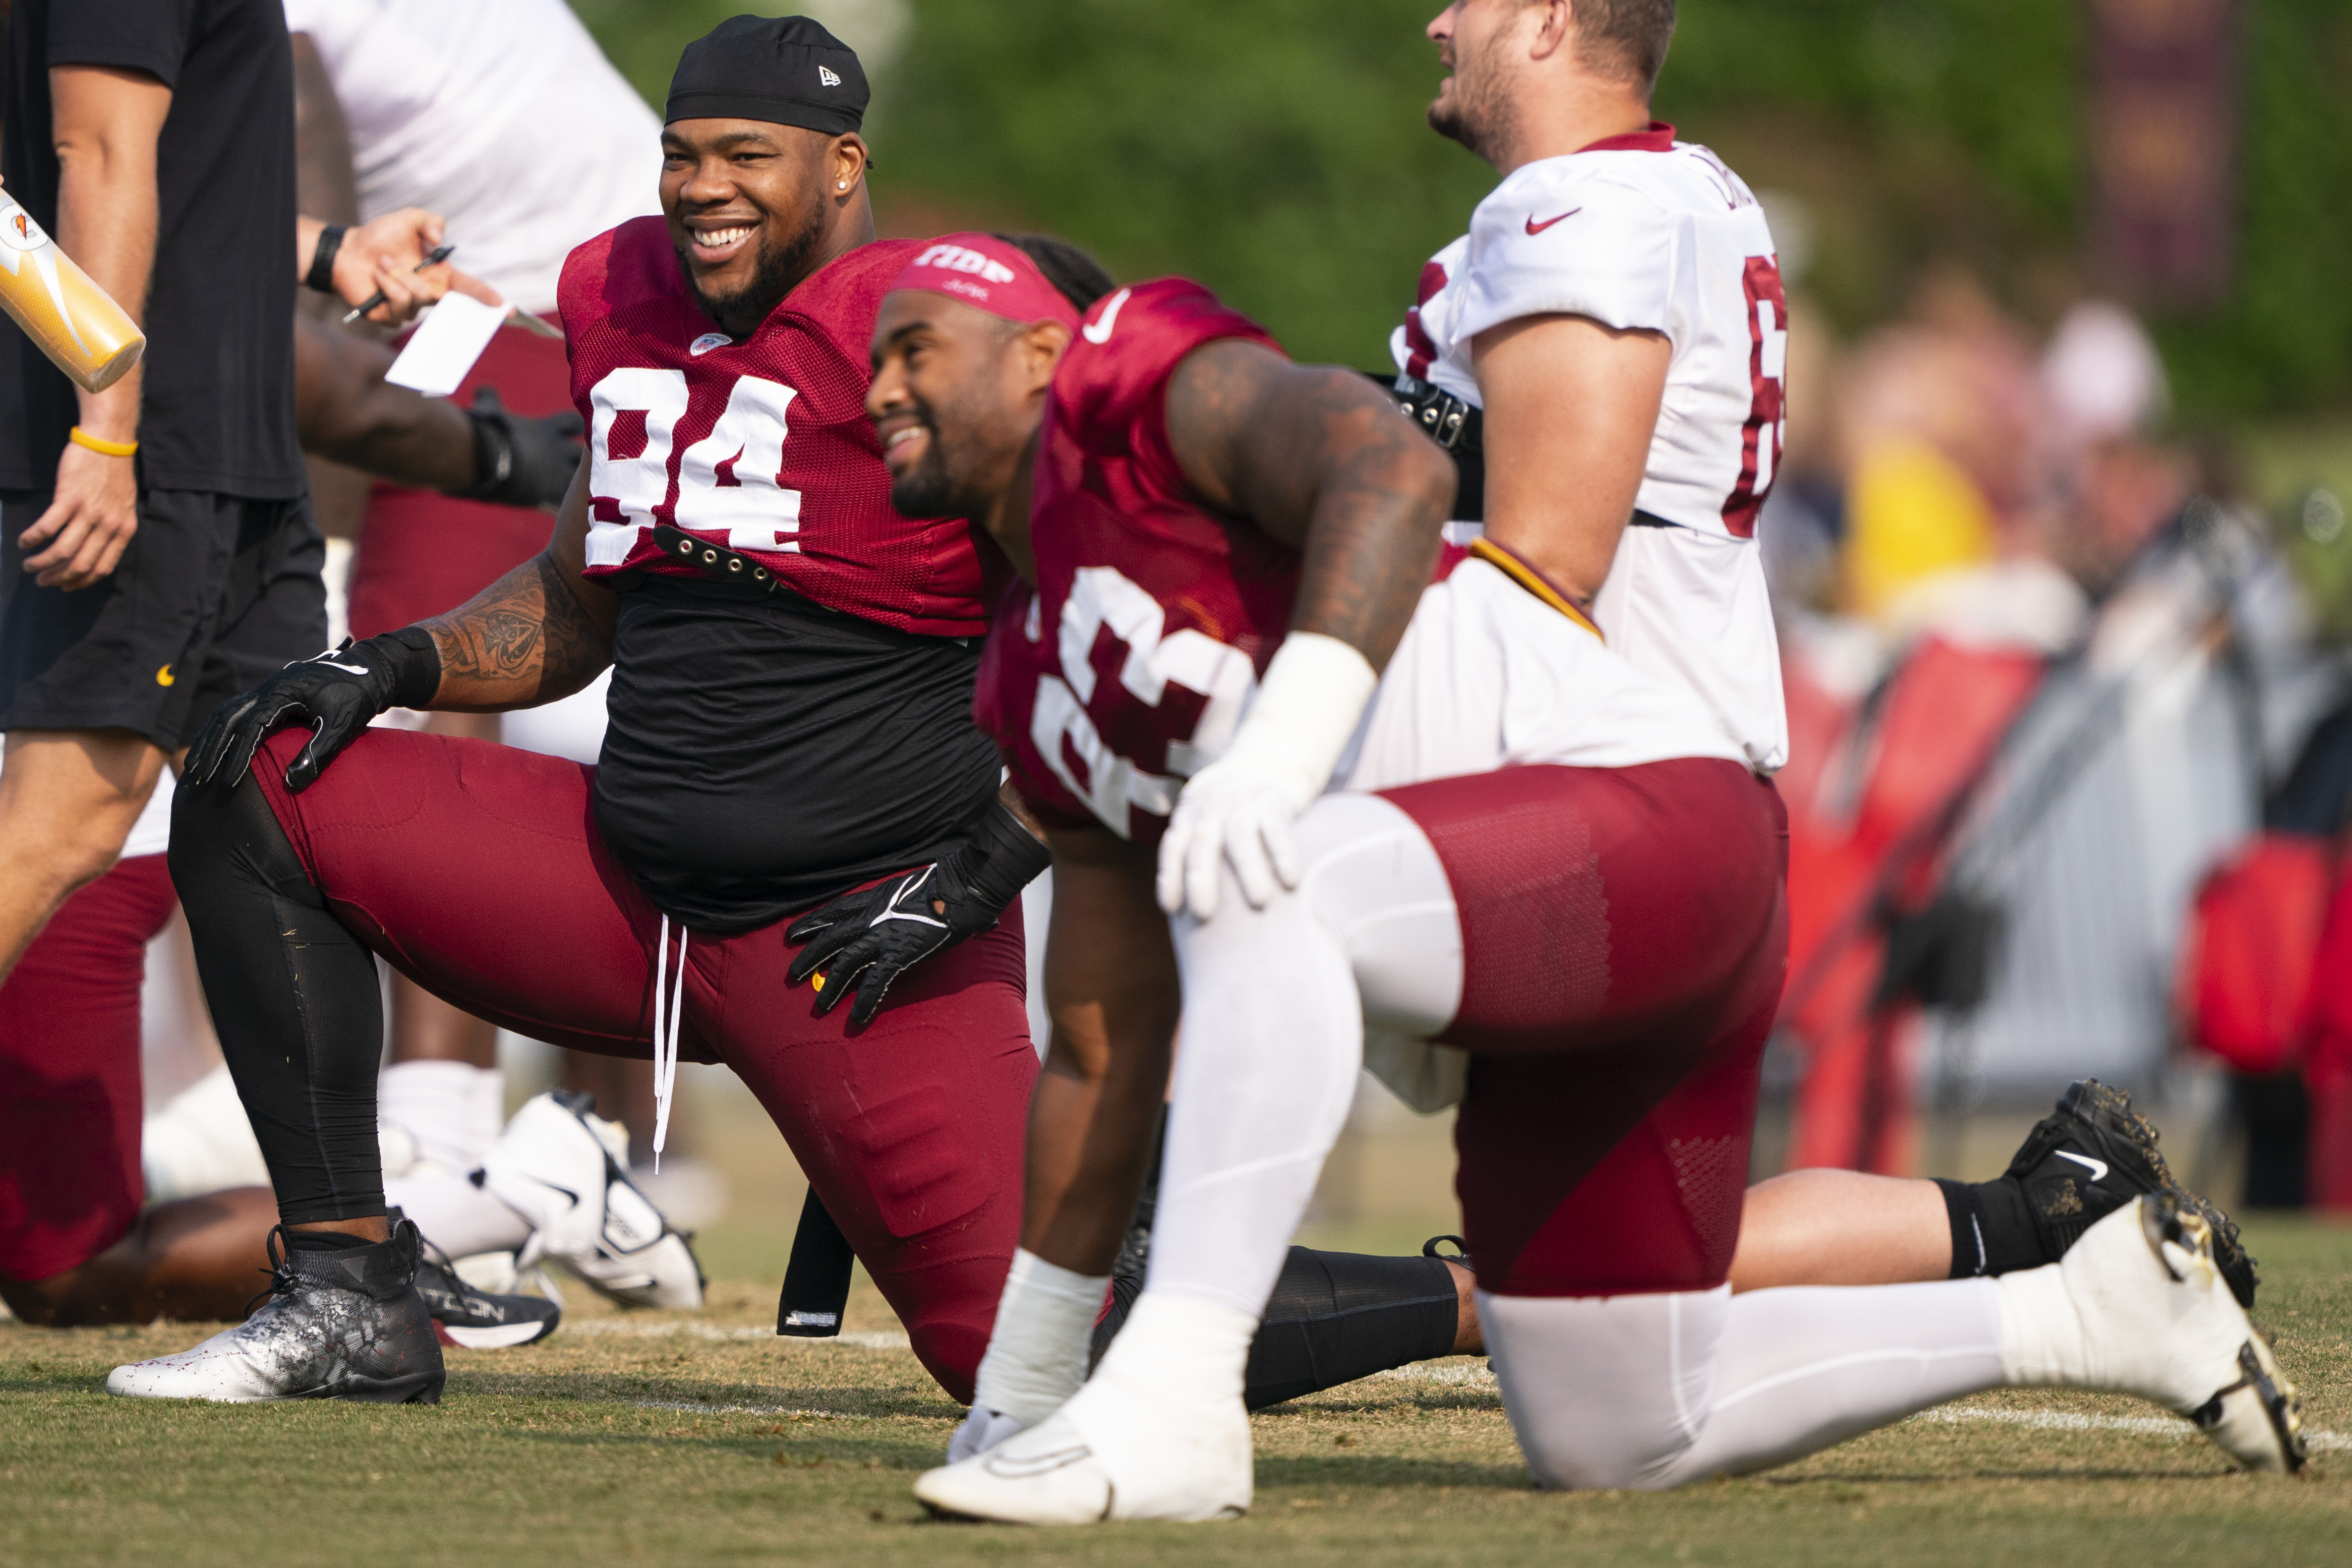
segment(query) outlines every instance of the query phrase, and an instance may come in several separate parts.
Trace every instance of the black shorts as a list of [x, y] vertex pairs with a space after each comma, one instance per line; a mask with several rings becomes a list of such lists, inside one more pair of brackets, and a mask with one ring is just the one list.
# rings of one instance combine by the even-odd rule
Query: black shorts
[[311, 523], [309, 500], [257, 500], [198, 491], [146, 490], [141, 495], [139, 527], [113, 573], [95, 586], [71, 592], [40, 586], [24, 570], [17, 538], [49, 505], [47, 492], [0, 491], [0, 730], [129, 728], [169, 751], [187, 745], [215, 707], [289, 662], [319, 652], [325, 644], [324, 545]]

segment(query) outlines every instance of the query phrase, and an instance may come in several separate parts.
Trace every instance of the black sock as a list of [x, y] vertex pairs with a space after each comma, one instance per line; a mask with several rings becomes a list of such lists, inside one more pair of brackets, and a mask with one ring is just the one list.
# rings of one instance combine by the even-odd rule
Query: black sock
[[289, 1228], [283, 1233], [285, 1244], [292, 1250], [347, 1250], [384, 1244], [346, 1232], [325, 1230], [297, 1230]]
[[328, 911], [257, 782], [248, 778], [231, 789], [220, 783], [181, 789], [173, 803], [170, 866], [188, 919], [203, 985], [228, 1065], [270, 1174], [282, 1220], [291, 1225], [385, 1214], [376, 1128], [376, 1087], [383, 1025], [373, 954]]
[[1971, 1184], [1939, 1178], [1936, 1182], [1945, 1197], [1952, 1237], [1951, 1279], [1995, 1276], [2051, 1262], [2040, 1241], [2022, 1185], [2005, 1176], [1992, 1181]]

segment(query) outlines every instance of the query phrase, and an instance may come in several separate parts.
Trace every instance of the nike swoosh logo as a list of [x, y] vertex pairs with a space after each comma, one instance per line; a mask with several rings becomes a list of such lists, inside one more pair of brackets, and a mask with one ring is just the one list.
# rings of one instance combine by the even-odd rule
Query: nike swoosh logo
[[1096, 322], [1082, 327], [1082, 334], [1088, 342], [1097, 345], [1107, 343], [1112, 333], [1118, 315], [1132, 291], [1123, 287], [1115, 295]]
[[1043, 1475], [1090, 1458], [1091, 1450], [1088, 1446], [1080, 1445], [1029, 1458], [1017, 1458], [1003, 1455], [1001, 1450], [991, 1454], [984, 1462], [984, 1468], [992, 1475], [1009, 1479], [1023, 1479]]
[[885, 908], [869, 922], [869, 929], [889, 920], [898, 920], [923, 924], [944, 929], [946, 922], [928, 916], [901, 910], [901, 902], [919, 890], [929, 880], [937, 868], [935, 864], [925, 869], [921, 875], [894, 892]]
[[1526, 233], [1530, 236], [1538, 235], [1555, 225], [1575, 215], [1581, 211], [1580, 207], [1539, 223], [1530, 214], [1526, 221]]
[[2091, 1179], [2095, 1182], [2104, 1179], [2110, 1168], [2107, 1164], [2094, 1158], [2061, 1151], [2053, 1151], [2060, 1157], [2085, 1166], [2091, 1173]]
[[345, 664], [332, 660], [320, 660], [319, 662], [330, 667], [364, 676], [373, 674], [368, 667]]

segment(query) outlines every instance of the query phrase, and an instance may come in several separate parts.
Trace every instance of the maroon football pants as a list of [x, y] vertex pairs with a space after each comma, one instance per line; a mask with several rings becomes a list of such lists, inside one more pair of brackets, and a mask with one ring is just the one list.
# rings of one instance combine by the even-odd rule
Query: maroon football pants
[[1737, 764], [1715, 759], [1680, 759], [1620, 768], [1521, 767], [1381, 791], [1427, 832], [1454, 890], [1464, 944], [1464, 997], [1444, 1040], [1474, 1052], [1457, 1125], [1458, 1190], [1481, 1290], [1508, 1295], [1573, 1296], [1710, 1289], [1726, 1280], [1741, 1219], [1761, 1061], [1786, 972], [1786, 814], [1776, 790]]
[[[894, 986], [888, 1006], [862, 1030], [850, 1027], [846, 1004], [820, 1019], [811, 988], [788, 989], [784, 974], [795, 951], [778, 925], [730, 937], [689, 936], [680, 1058], [730, 1066], [764, 1104], [816, 1192], [908, 1331], [916, 1354], [955, 1399], [967, 1401], [1020, 1229], [1024, 1127], [1037, 1062], [1026, 1029], [1023, 936], [1017, 904], [997, 927], [933, 957]], [[536, 1040], [617, 1056], [650, 1056], [656, 947], [662, 918], [602, 840], [592, 818], [593, 767], [486, 743], [379, 728], [363, 735], [299, 796], [286, 791], [281, 776], [309, 732], [284, 731], [266, 743], [252, 769], [285, 833], [337, 920], [396, 968], [453, 1005]]]
[[0, 1276], [23, 1282], [41, 1280], [79, 1268], [130, 1232], [144, 1199], [140, 1152], [142, 1113], [141, 1001], [146, 945], [168, 924], [176, 898], [163, 854], [129, 858], [69, 896], [27, 949], [0, 991]]

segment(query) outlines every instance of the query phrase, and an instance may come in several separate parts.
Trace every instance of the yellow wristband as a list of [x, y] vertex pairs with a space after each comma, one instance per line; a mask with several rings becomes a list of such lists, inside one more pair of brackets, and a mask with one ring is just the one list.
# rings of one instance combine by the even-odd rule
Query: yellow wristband
[[109, 456], [131, 457], [139, 448], [137, 441], [119, 442], [92, 435], [77, 425], [69, 430], [69, 439], [75, 444]]

